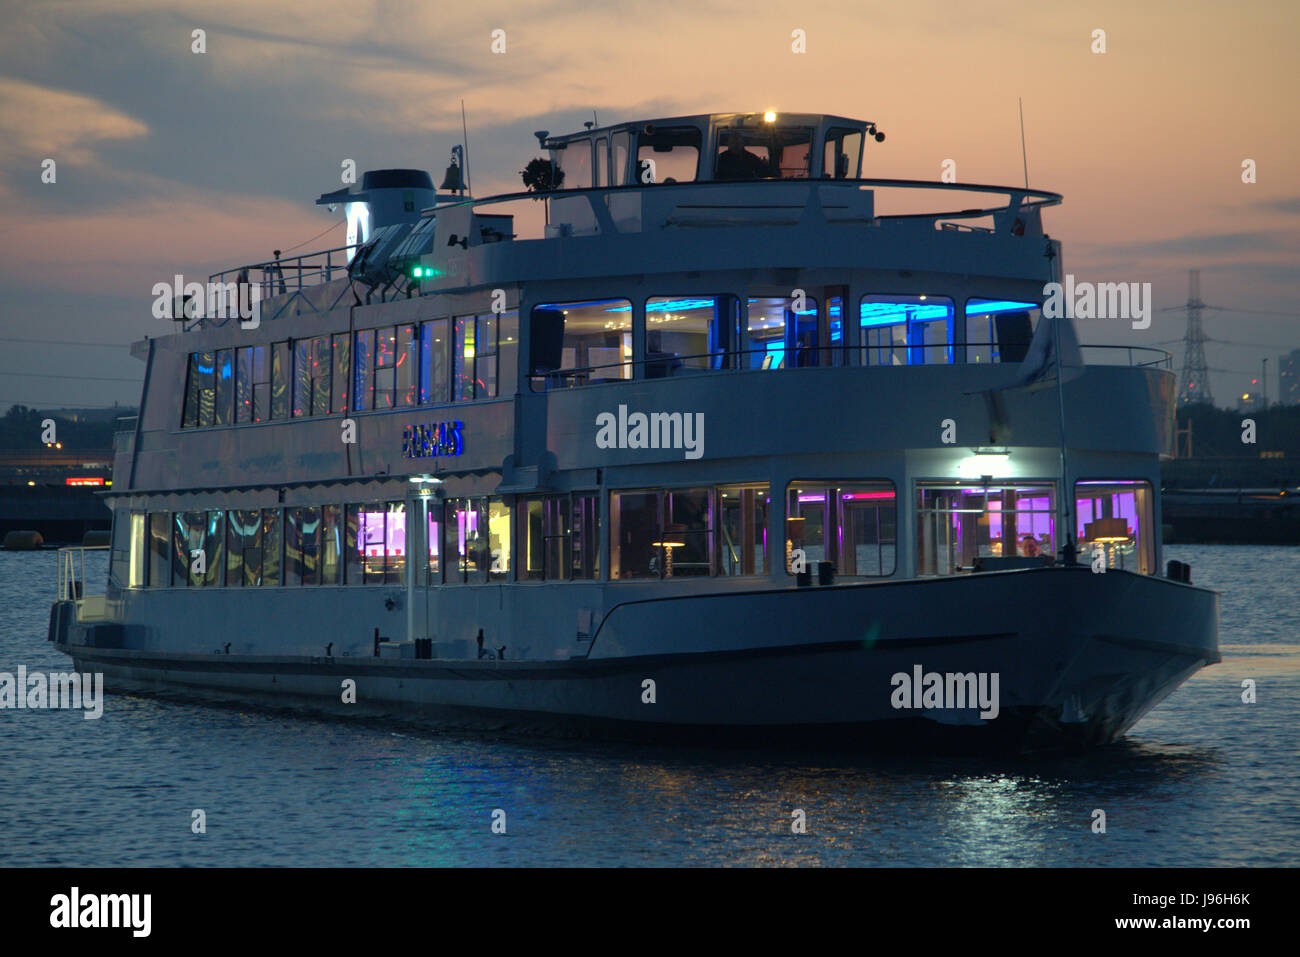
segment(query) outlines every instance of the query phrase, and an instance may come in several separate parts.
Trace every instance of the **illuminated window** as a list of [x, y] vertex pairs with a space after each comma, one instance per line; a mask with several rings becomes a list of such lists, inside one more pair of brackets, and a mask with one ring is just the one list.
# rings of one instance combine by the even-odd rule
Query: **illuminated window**
[[723, 127], [718, 132], [715, 160], [715, 180], [792, 179], [808, 178], [811, 173], [811, 153], [813, 130], [809, 127], [781, 127], [766, 124], [760, 127]]
[[148, 584], [152, 587], [163, 587], [170, 584], [170, 528], [171, 518], [168, 512], [151, 513], [149, 517], [149, 528], [150, 556], [148, 572]]
[[334, 335], [332, 348], [333, 370], [330, 408], [333, 413], [341, 413], [349, 411], [349, 388], [353, 378], [351, 372], [351, 337], [346, 333]]
[[712, 574], [713, 514], [711, 488], [618, 492], [611, 495], [610, 516], [611, 538], [611, 576], [617, 579], [659, 578], [706, 576]]
[[867, 295], [860, 300], [859, 318], [862, 340], [862, 365], [911, 365], [952, 363], [953, 324], [955, 313], [952, 300], [939, 296]]
[[448, 320], [444, 318], [422, 322], [420, 329], [420, 403], [425, 404], [442, 404], [449, 401], [447, 362], [449, 353], [448, 334]]
[[841, 482], [795, 481], [788, 486], [786, 530], [784, 546], [786, 570], [790, 574], [794, 551], [802, 548], [808, 572], [817, 572], [819, 562], [830, 561], [837, 577], [887, 577], [895, 572], [897, 535], [896, 498], [893, 484], [887, 481]]
[[975, 570], [977, 563], [984, 568], [1015, 565], [1006, 559], [1048, 560], [1056, 553], [1054, 485], [1048, 482], [1028, 482], [992, 479], [989, 484], [965, 481], [923, 482], [917, 483], [917, 575], [949, 575]]
[[444, 504], [443, 548], [444, 566], [444, 581], [448, 583], [483, 583], [491, 564], [490, 537], [486, 499], [448, 499]]
[[768, 571], [768, 540], [767, 531], [770, 497], [768, 483], [757, 483], [752, 485], [723, 486], [718, 489], [719, 540], [718, 545], [718, 574], [728, 576], [766, 575]]
[[271, 392], [271, 419], [282, 420], [289, 417], [291, 402], [291, 391], [290, 380], [292, 364], [292, 355], [288, 341], [273, 344]]
[[361, 412], [374, 408], [374, 376], [375, 330], [362, 330], [355, 333], [354, 348], [354, 372], [352, 392], [352, 408]]
[[1079, 561], [1090, 562], [1097, 549], [1105, 551], [1107, 568], [1120, 568], [1143, 574], [1155, 574], [1155, 540], [1153, 526], [1153, 499], [1151, 483], [1139, 480], [1090, 480], [1075, 483], [1075, 532]]
[[216, 354], [215, 385], [215, 398], [212, 425], [231, 425], [234, 421], [235, 375], [234, 364], [234, 350], [218, 350]]
[[508, 579], [509, 573], [511, 543], [510, 526], [510, 509], [501, 498], [489, 498], [487, 506], [488, 547], [488, 577], [490, 581], [503, 581]]
[[[739, 301], [735, 296], [700, 297], [663, 297], [650, 298], [646, 303], [646, 377], [656, 378], [693, 371], [727, 368], [734, 360], [731, 354], [737, 352]], [[621, 353], [630, 362], [632, 351], [629, 310], [622, 314], [627, 320], [626, 331], [622, 333]]]
[[415, 326], [410, 325], [397, 327], [395, 379], [395, 402], [398, 407], [411, 407], [418, 404], [418, 367]]
[[749, 349], [747, 367], [753, 369], [780, 369], [818, 365], [819, 354], [818, 337], [818, 301], [806, 296], [802, 301], [791, 298], [766, 297], [748, 299], [748, 321]]
[[574, 386], [632, 378], [631, 333], [632, 327], [631, 302], [625, 299], [551, 303], [535, 306], [531, 313], [532, 333], [531, 375], [542, 378], [551, 387]]
[[244, 347], [236, 350], [235, 359], [235, 422], [240, 424], [254, 421], [253, 416], [253, 347]]
[[966, 359], [967, 363], [1022, 362], [1042, 311], [1036, 303], [1008, 300], [968, 299], [966, 305]]
[[374, 410], [396, 408], [396, 375], [397, 353], [396, 328], [375, 330], [374, 337], [375, 346], [373, 360], [374, 365], [373, 392]]

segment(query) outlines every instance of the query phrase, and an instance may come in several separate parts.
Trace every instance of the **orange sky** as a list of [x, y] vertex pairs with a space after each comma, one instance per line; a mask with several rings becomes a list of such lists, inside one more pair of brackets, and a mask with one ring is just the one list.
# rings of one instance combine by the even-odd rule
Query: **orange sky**
[[[1221, 403], [1260, 362], [1300, 346], [1294, 299], [1300, 280], [1300, 141], [1297, 122], [1299, 3], [1225, 3], [723, 2], [503, 3], [271, 2], [165, 3], [123, 0], [112, 3], [46, 3], [10, 11], [0, 49], [0, 404], [93, 405], [137, 401], [138, 386], [86, 377], [139, 379], [143, 369], [122, 350], [14, 341], [121, 342], [162, 331], [149, 314], [151, 285], [181, 272], [194, 277], [291, 247], [327, 229], [332, 217], [312, 201], [337, 185], [341, 159], [354, 158], [360, 169], [423, 165], [439, 177], [466, 101], [476, 194], [519, 189], [516, 171], [537, 151], [533, 129], [571, 130], [597, 110], [602, 122], [700, 112], [761, 109], [835, 113], [878, 121], [888, 140], [870, 148], [865, 176], [937, 179], [943, 159], [956, 160], [958, 181], [1016, 184], [1023, 180], [1016, 97], [1023, 96], [1030, 185], [1065, 193], [1065, 205], [1048, 213], [1047, 230], [1064, 241], [1067, 268], [1083, 280], [1153, 282], [1157, 309], [1186, 299], [1186, 269], [1200, 268], [1205, 302], [1284, 316], [1206, 313], [1208, 333], [1244, 345], [1211, 347], [1215, 394]], [[1123, 333], [1134, 345], [1181, 338], [1184, 315], [1169, 311], [1145, 333]], [[1079, 331], [1084, 341], [1114, 341], [1115, 325]], [[57, 160], [57, 183], [41, 184], [41, 160]], [[488, 52], [493, 29], [506, 30], [506, 54]], [[207, 53], [190, 52], [194, 28], [207, 30]], [[1241, 183], [1241, 162], [1256, 160], [1258, 183]], [[807, 53], [790, 51], [795, 29], [806, 31]], [[1105, 30], [1107, 53], [1091, 52], [1095, 29]], [[341, 245], [340, 227], [309, 246]]]

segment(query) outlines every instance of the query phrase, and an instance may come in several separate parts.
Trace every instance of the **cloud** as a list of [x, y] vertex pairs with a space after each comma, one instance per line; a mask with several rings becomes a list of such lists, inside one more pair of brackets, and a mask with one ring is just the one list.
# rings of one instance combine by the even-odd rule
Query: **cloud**
[[1257, 205], [1261, 208], [1272, 211], [1293, 214], [1300, 214], [1300, 196], [1295, 196], [1278, 199], [1261, 200]]
[[11, 78], [0, 77], [0, 157], [6, 165], [36, 158], [54, 158], [57, 162], [86, 166], [96, 160], [96, 147], [107, 141], [134, 139], [148, 135], [149, 128], [138, 120], [91, 96], [59, 90]]

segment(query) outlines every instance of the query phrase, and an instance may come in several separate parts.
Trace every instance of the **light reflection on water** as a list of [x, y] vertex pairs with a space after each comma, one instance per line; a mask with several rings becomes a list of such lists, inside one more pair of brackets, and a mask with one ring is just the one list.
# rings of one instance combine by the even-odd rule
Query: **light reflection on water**
[[[1300, 861], [1300, 767], [1295, 728], [1300, 706], [1300, 608], [1287, 597], [1300, 569], [1300, 549], [1188, 547], [1166, 555], [1192, 562], [1195, 581], [1222, 588], [1223, 664], [1201, 671], [1146, 717], [1121, 744], [1083, 756], [1040, 760], [1005, 758], [859, 758], [840, 755], [650, 749], [453, 734], [397, 733], [375, 722], [332, 723], [291, 716], [113, 696], [100, 722], [65, 712], [0, 712], [0, 865], [49, 864], [322, 865], [676, 865], [773, 866], [854, 865], [1052, 866], [1294, 864]], [[0, 554], [0, 604], [7, 627], [0, 636], [0, 670], [65, 668], [43, 639], [55, 568], [53, 554]], [[207, 812], [208, 834], [190, 834], [190, 811], [201, 806]], [[1259, 701], [1247, 706], [1240, 701], [1242, 679], [1256, 679]], [[506, 810], [507, 834], [490, 833], [491, 813]], [[791, 834], [791, 811], [806, 812], [807, 834]], [[1090, 831], [1095, 807], [1107, 812], [1107, 834]]]

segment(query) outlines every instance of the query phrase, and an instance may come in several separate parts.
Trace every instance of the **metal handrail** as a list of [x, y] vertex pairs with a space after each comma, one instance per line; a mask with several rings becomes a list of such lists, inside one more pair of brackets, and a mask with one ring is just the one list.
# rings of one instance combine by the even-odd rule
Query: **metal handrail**
[[[604, 195], [697, 189], [701, 187], [731, 189], [772, 185], [806, 187], [810, 199], [814, 187], [929, 189], [966, 192], [1007, 194], [1008, 202], [1001, 206], [940, 212], [875, 216], [877, 220], [899, 221], [917, 219], [950, 220], [982, 218], [1016, 209], [1026, 211], [1058, 205], [1064, 200], [1061, 194], [1043, 190], [989, 185], [875, 178], [845, 179], [807, 179], [696, 181], [677, 183], [633, 184], [535, 192], [526, 191], [447, 203], [437, 207], [439, 211], [463, 207], [473, 209], [526, 200], [549, 201], [553, 199], [589, 195], [591, 202]], [[209, 275], [209, 283], [237, 282], [246, 270], [249, 284], [261, 285], [264, 300], [329, 281], [338, 274], [346, 274], [352, 245], [311, 252], [294, 257], [245, 264]], [[324, 263], [312, 261], [322, 256], [326, 257]], [[334, 254], [342, 254], [336, 265]], [[260, 279], [252, 278], [259, 271]]]
[[[263, 290], [263, 299], [331, 281], [337, 275], [346, 275], [348, 263], [347, 253], [355, 247], [343, 246], [324, 250], [319, 250], [293, 257], [276, 259], [237, 266], [209, 276], [209, 282], [222, 283], [239, 282], [239, 278], [246, 270], [249, 276], [248, 284], [261, 286]], [[252, 278], [255, 271], [260, 271], [262, 277], [256, 280]], [[341, 254], [341, 261], [335, 263], [335, 254]], [[324, 262], [309, 261], [325, 256]]]
[[[463, 206], [474, 207], [528, 199], [543, 200], [588, 194], [597, 194], [678, 190], [705, 187], [735, 188], [773, 185], [813, 187], [831, 186], [918, 189], [1007, 194], [1012, 199], [1006, 205], [981, 209], [966, 209], [944, 212], [909, 214], [895, 214], [877, 217], [881, 219], [934, 218], [951, 219], [976, 218], [1016, 208], [1031, 209], [1060, 205], [1064, 195], [1045, 190], [984, 184], [952, 183], [918, 180], [873, 178], [845, 179], [803, 178], [797, 179], [731, 180], [701, 180], [672, 183], [636, 184], [554, 190], [541, 192], [526, 191], [449, 203], [436, 207], [439, 211]], [[1014, 203], [1015, 197], [1034, 198], [1026, 202]]]
[[[85, 596], [85, 552], [90, 551], [108, 551], [111, 545], [93, 546], [80, 545], [76, 546], [62, 547], [58, 549], [58, 576], [56, 600], [83, 600]], [[79, 553], [80, 559], [79, 566], [74, 553]], [[79, 568], [80, 576], [75, 575]]]
[[[667, 370], [662, 377], [667, 378], [680, 374], [714, 373], [737, 371], [770, 371], [732, 360], [751, 355], [771, 355], [767, 349], [721, 351], [691, 355], [668, 354], [640, 360], [530, 373], [529, 379], [535, 382], [558, 382], [563, 389], [592, 383], [578, 380], [591, 379], [591, 373], [611, 369], [632, 369], [661, 365]], [[968, 342], [963, 344], [875, 345], [799, 347], [795, 352], [796, 358], [812, 355], [820, 359], [824, 353], [827, 359], [846, 358], [853, 353], [867, 352], [888, 353], [920, 353], [923, 357], [931, 350], [957, 351], [965, 348], [998, 347], [996, 342]], [[1080, 348], [1093, 349], [1126, 350], [1130, 367], [1152, 367], [1171, 368], [1172, 356], [1164, 350], [1142, 346], [1087, 345]], [[776, 369], [831, 367], [873, 368], [892, 363], [872, 363], [853, 365], [847, 362], [818, 362], [792, 365], [784, 363]], [[688, 369], [681, 365], [685, 360], [720, 359], [724, 362], [718, 367]], [[1133, 362], [1133, 352], [1157, 353], [1159, 358], [1144, 362]], [[907, 362], [899, 365], [974, 365], [979, 363], [954, 363], [944, 362]], [[602, 378], [599, 384], [621, 381], [630, 381], [631, 377]], [[1017, 365], [999, 362], [994, 364]]]

